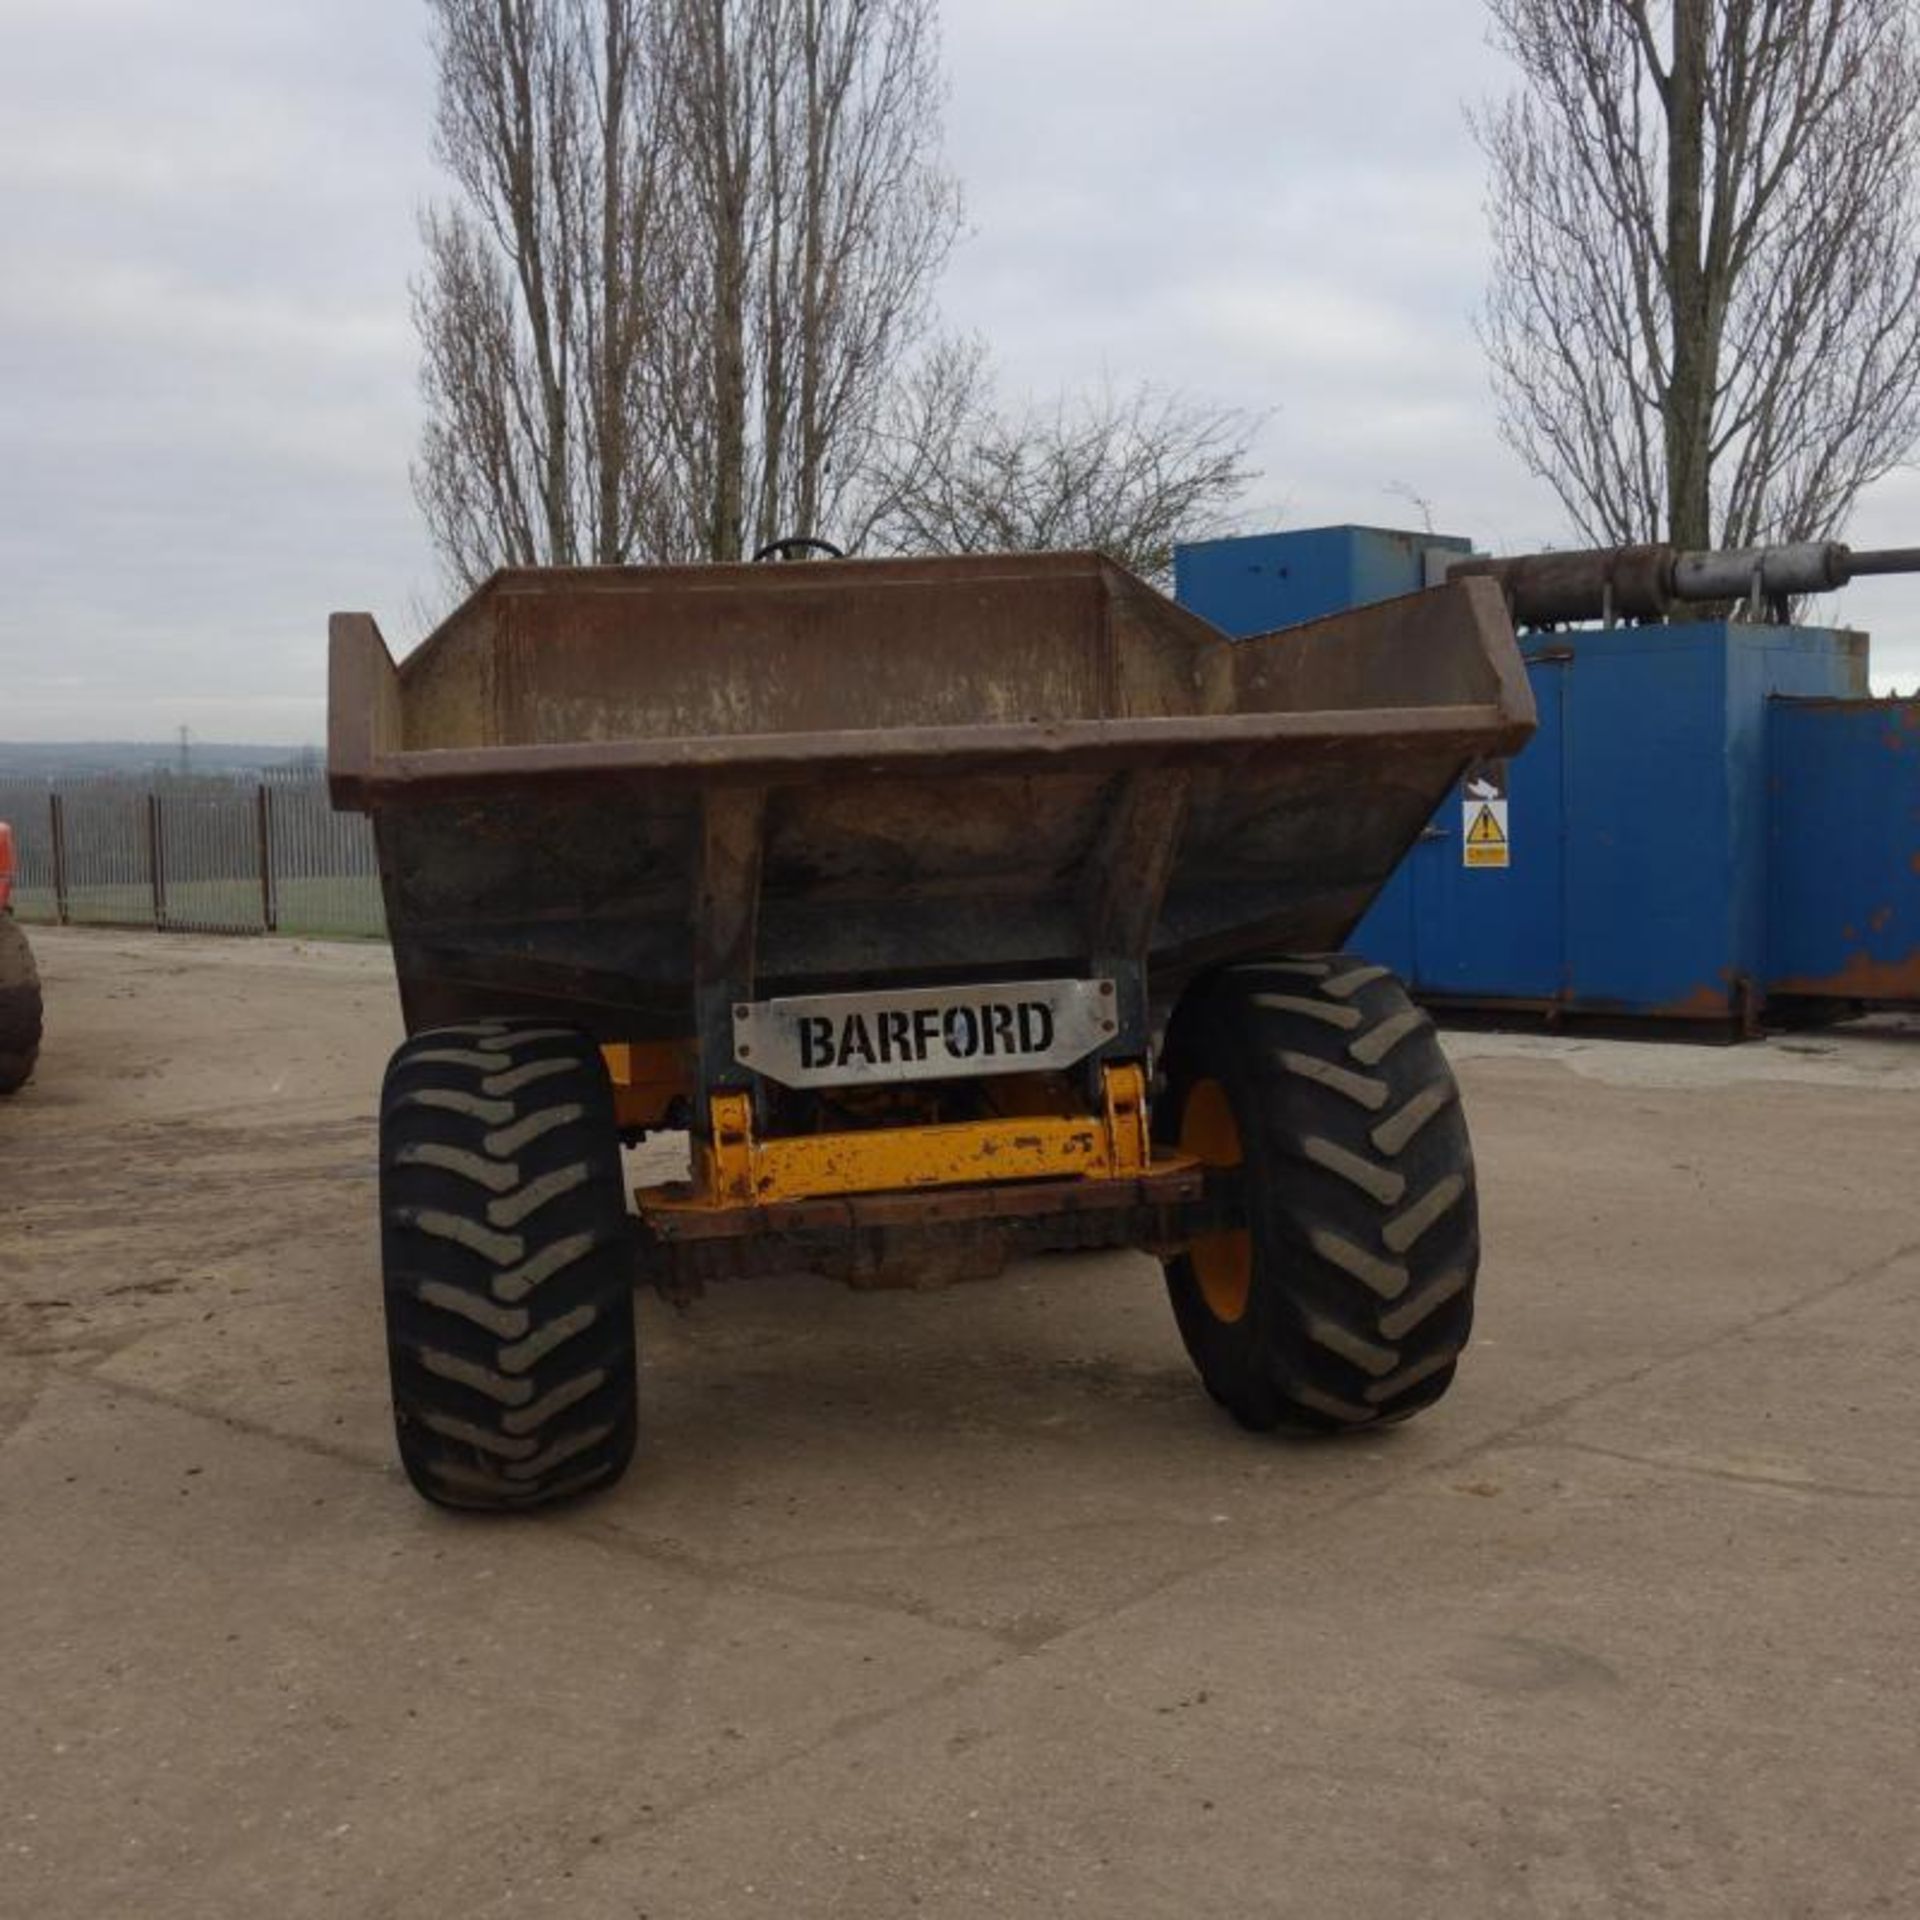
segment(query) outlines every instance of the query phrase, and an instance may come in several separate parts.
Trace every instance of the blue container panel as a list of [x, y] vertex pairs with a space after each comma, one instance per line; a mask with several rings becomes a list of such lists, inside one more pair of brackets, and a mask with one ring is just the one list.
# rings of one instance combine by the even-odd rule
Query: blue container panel
[[1559, 996], [1564, 986], [1564, 773], [1566, 664], [1557, 658], [1528, 663], [1540, 724], [1532, 742], [1508, 763], [1511, 863], [1506, 869], [1467, 869], [1463, 859], [1464, 810], [1460, 789], [1450, 794], [1351, 939], [1354, 949], [1396, 970], [1421, 994], [1459, 998], [1548, 1000]]
[[[1865, 639], [1827, 631], [1699, 623], [1547, 635], [1526, 644], [1541, 730], [1510, 766], [1511, 865], [1505, 870], [1464, 867], [1460, 794], [1450, 797], [1355, 932], [1352, 942], [1434, 997], [1562, 1003], [1591, 1011], [1712, 1017], [1738, 1011], [1752, 986], [1873, 997], [1920, 997], [1920, 702], [1865, 704]], [[1424, 551], [1468, 542], [1351, 526], [1188, 545], [1175, 555], [1178, 599], [1231, 634], [1248, 635], [1415, 589], [1422, 584]]]
[[1235, 637], [1246, 637], [1418, 590], [1424, 586], [1424, 553], [1434, 548], [1466, 554], [1472, 547], [1466, 539], [1344, 525], [1186, 544], [1175, 549], [1175, 597], [1182, 604]]
[[1509, 867], [1471, 870], [1464, 865], [1464, 808], [1459, 791], [1450, 797], [1404, 867], [1412, 876], [1415, 970], [1418, 991], [1438, 996], [1555, 999], [1564, 986], [1564, 774], [1566, 666], [1558, 660], [1530, 664], [1530, 678], [1539, 715], [1539, 729], [1523, 751], [1509, 762]]
[[1774, 701], [1768, 714], [1772, 875], [1766, 979], [1770, 994], [1920, 1002], [1920, 699], [1879, 701]]
[[[1734, 900], [1734, 943], [1755, 981], [1764, 981], [1770, 965], [1767, 952], [1774, 883], [1770, 783], [1773, 770], [1772, 711], [1787, 698], [1826, 701], [1865, 698], [1869, 692], [1865, 635], [1816, 629], [1735, 627], [1728, 630], [1728, 736], [1733, 805], [1730, 826], [1730, 856], [1735, 870], [1760, 876], [1757, 884], [1742, 888]], [[1872, 813], [1870, 801], [1862, 825]]]
[[1417, 843], [1375, 898], [1374, 903], [1346, 942], [1349, 949], [1393, 970], [1411, 986], [1418, 986], [1415, 905], [1415, 878], [1425, 843]]
[[1741, 879], [1729, 866], [1729, 800], [1725, 730], [1725, 651], [1720, 629], [1665, 628], [1576, 635], [1570, 667], [1565, 781], [1569, 886], [1566, 892], [1567, 991], [1570, 1001], [1599, 1010], [1709, 1014], [1729, 1004], [1739, 963], [1729, 947], [1733, 894]]
[[1832, 692], [1856, 682], [1860, 664], [1852, 635], [1701, 624], [1543, 636], [1525, 643], [1541, 729], [1510, 769], [1511, 866], [1503, 871], [1463, 867], [1459, 795], [1449, 799], [1355, 938], [1427, 994], [1485, 1001], [1554, 999], [1592, 1011], [1713, 1017], [1738, 1010], [1747, 982], [1762, 977], [1767, 888], [1765, 805], [1766, 703], [1773, 690]]

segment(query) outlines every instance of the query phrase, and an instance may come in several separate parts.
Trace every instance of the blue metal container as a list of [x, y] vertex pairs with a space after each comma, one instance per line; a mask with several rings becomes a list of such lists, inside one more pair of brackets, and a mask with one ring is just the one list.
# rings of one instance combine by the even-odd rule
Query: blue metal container
[[1464, 555], [1472, 552], [1471, 541], [1457, 537], [1344, 525], [1201, 542], [1175, 549], [1175, 599], [1227, 632], [1240, 638], [1416, 591], [1430, 584], [1425, 557], [1429, 552]]
[[1769, 884], [1768, 711], [1774, 696], [1857, 692], [1864, 679], [1863, 638], [1831, 631], [1700, 622], [1536, 637], [1524, 644], [1541, 728], [1509, 770], [1510, 866], [1489, 870], [1464, 865], [1462, 838], [1469, 807], [1463, 797], [1446, 803], [1352, 941], [1402, 972], [1426, 998], [1721, 1021], [1757, 1013], [1766, 976]]
[[1767, 975], [1768, 996], [1920, 1003], [1920, 700], [1774, 701], [1768, 710], [1771, 855]]
[[1463, 788], [1450, 795], [1350, 942], [1396, 970], [1430, 996], [1485, 997], [1496, 980], [1501, 996], [1546, 1006], [1560, 999], [1566, 987], [1565, 771], [1566, 685], [1564, 648], [1524, 647], [1539, 720], [1534, 740], [1506, 767], [1508, 864], [1504, 869], [1466, 868], [1464, 841], [1470, 810]]
[[[1780, 929], [1831, 923], [1838, 940], [1854, 922], [1836, 911], [1840, 896], [1893, 902], [1895, 917], [1848, 950], [1891, 962], [1901, 921], [1909, 954], [1920, 954], [1920, 897], [1907, 909], [1891, 884], [1908, 844], [1889, 831], [1872, 875], [1840, 876], [1830, 850], [1822, 873], [1814, 840], [1851, 841], [1863, 798], [1840, 784], [1841, 722], [1787, 720], [1789, 714], [1856, 710], [1790, 707], [1789, 699], [1833, 701], [1866, 692], [1866, 640], [1855, 633], [1709, 622], [1535, 635], [1523, 644], [1539, 714], [1539, 732], [1505, 771], [1507, 865], [1470, 866], [1464, 840], [1475, 810], [1464, 789], [1449, 798], [1349, 943], [1399, 970], [1426, 999], [1586, 1013], [1725, 1021], [1753, 1017], [1772, 980], [1830, 977], [1852, 961], [1836, 947], [1818, 952]], [[1227, 631], [1243, 635], [1327, 611], [1329, 598], [1391, 550], [1372, 529], [1325, 529], [1186, 549], [1175, 569], [1181, 597]], [[1810, 790], [1818, 761], [1830, 810], [1804, 831], [1799, 806], [1769, 810], [1769, 756], [1778, 740], [1794, 742], [1796, 779]], [[1401, 586], [1418, 585], [1409, 555], [1442, 542], [1401, 534]], [[1866, 780], [1882, 813], [1900, 813], [1883, 780]], [[1907, 762], [1920, 779], [1920, 729]]]

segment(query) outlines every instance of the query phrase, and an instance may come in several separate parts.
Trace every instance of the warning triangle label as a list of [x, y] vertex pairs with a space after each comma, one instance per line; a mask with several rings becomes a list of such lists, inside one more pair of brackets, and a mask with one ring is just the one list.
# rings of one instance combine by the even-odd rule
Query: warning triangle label
[[1479, 846], [1506, 845], [1507, 837], [1502, 824], [1497, 820], [1491, 806], [1482, 802], [1467, 834], [1468, 844]]

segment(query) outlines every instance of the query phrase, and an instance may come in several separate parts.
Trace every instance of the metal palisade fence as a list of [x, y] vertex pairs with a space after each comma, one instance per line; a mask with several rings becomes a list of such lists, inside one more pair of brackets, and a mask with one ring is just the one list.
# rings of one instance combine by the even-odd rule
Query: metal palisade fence
[[24, 920], [207, 933], [277, 933], [382, 938], [385, 926], [373, 837], [365, 817], [333, 813], [322, 773], [297, 769], [243, 777], [216, 775], [92, 776], [51, 780], [0, 779], [0, 818], [13, 826], [18, 866], [14, 906]]

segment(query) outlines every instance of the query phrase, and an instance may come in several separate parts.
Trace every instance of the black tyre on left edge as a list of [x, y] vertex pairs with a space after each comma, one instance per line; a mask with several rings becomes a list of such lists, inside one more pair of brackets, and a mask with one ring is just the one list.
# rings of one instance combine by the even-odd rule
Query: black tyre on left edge
[[612, 1482], [625, 1470], [635, 1445], [637, 1383], [629, 1228], [610, 1083], [594, 1040], [571, 1028], [501, 1020], [420, 1032], [395, 1051], [383, 1087], [380, 1127], [382, 1245], [389, 1360], [399, 1451], [408, 1476], [425, 1498], [446, 1506], [489, 1509], [528, 1508]]
[[1181, 1335], [1210, 1393], [1249, 1428], [1333, 1432], [1405, 1419], [1445, 1393], [1470, 1332], [1479, 1246], [1473, 1157], [1455, 1083], [1430, 1022], [1391, 972], [1348, 954], [1271, 960], [1220, 970], [1191, 984], [1172, 1016], [1163, 1052], [1164, 1090], [1155, 1105], [1155, 1133], [1219, 1170], [1214, 1183], [1225, 1213], [1165, 1268]]
[[34, 1071], [42, 1036], [42, 992], [35, 962], [27, 938], [10, 911], [0, 911], [0, 1095], [11, 1094], [26, 1084]]

